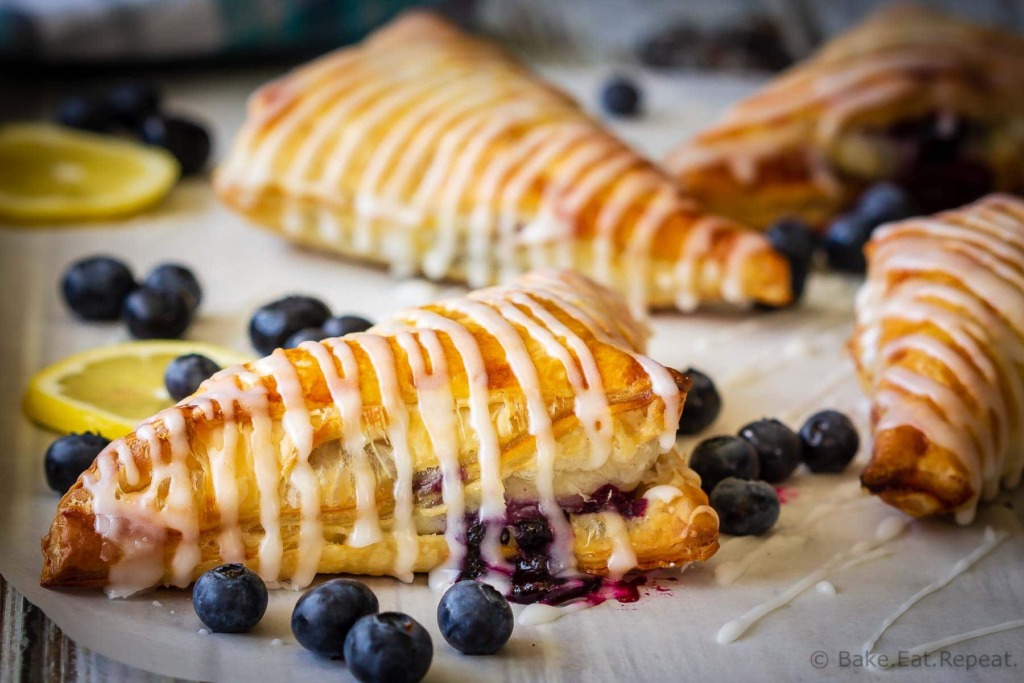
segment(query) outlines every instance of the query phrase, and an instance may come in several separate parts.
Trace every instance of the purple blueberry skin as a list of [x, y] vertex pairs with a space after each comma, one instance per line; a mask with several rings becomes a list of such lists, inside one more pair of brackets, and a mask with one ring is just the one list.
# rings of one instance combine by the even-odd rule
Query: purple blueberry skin
[[97, 434], [88, 432], [79, 434], [72, 434], [56, 439], [47, 449], [44, 459], [45, 474], [48, 486], [53, 490], [61, 494], [66, 493], [74, 484], [82, 473], [92, 464], [96, 457], [111, 441]]
[[815, 236], [808, 226], [796, 219], [784, 219], [772, 225], [766, 233], [766, 237], [775, 250], [784, 256], [790, 265], [791, 283], [791, 289], [794, 303], [802, 299], [817, 243]]
[[197, 581], [193, 590], [193, 606], [201, 622], [214, 633], [245, 633], [255, 627], [263, 617], [268, 605], [268, 592], [263, 580], [251, 570], [240, 564], [226, 564], [205, 572]]
[[328, 318], [323, 324], [324, 338], [329, 338], [340, 337], [352, 333], [363, 332], [373, 326], [373, 322], [365, 318], [354, 315], [342, 315]]
[[850, 463], [859, 449], [860, 439], [855, 427], [847, 416], [835, 410], [824, 410], [813, 415], [806, 421], [800, 431], [804, 461], [813, 473], [841, 473]]
[[691, 367], [682, 372], [690, 378], [692, 384], [685, 401], [683, 410], [678, 427], [678, 433], [684, 435], [692, 435], [701, 432], [713, 423], [720, 414], [722, 407], [722, 399], [712, 379], [703, 372]]
[[179, 401], [195, 393], [201, 383], [210, 377], [221, 369], [214, 361], [200, 354], [188, 354], [179, 357], [170, 362], [165, 371], [164, 377], [165, 387], [173, 400]]
[[249, 328], [250, 341], [256, 350], [264, 355], [269, 355], [277, 348], [281, 348], [292, 335], [306, 328], [322, 326], [330, 315], [330, 310], [321, 300], [309, 296], [293, 295], [269, 303], [259, 308], [251, 318]]
[[639, 89], [632, 80], [623, 76], [616, 76], [606, 82], [601, 93], [601, 103], [604, 110], [610, 115], [620, 117], [636, 117], [640, 112], [642, 96]]
[[432, 662], [433, 646], [429, 633], [417, 622], [407, 615], [395, 612], [384, 612], [361, 617], [353, 626], [345, 639], [344, 658], [353, 676], [363, 683], [417, 683], [426, 675]]
[[779, 483], [790, 477], [802, 460], [802, 444], [799, 436], [787, 426], [778, 420], [765, 418], [748, 424], [741, 428], [738, 434], [752, 445], [757, 453], [760, 467], [760, 479], [770, 483]]
[[737, 436], [717, 436], [705, 440], [698, 444], [690, 458], [690, 466], [701, 478], [701, 485], [703, 490], [710, 493], [721, 480], [730, 477], [749, 480], [759, 479], [760, 474], [760, 465], [757, 452], [747, 440]]
[[174, 263], [165, 263], [154, 268], [144, 280], [143, 285], [162, 290], [177, 292], [186, 300], [190, 312], [194, 312], [202, 300], [202, 288], [197, 278], [191, 269], [183, 265]]
[[79, 317], [85, 320], [104, 321], [117, 320], [121, 315], [124, 303], [129, 294], [136, 289], [137, 284], [130, 269], [123, 261], [107, 256], [93, 256], [76, 261], [68, 267], [63, 276], [61, 285], [63, 297], [69, 308]]
[[301, 344], [308, 341], [318, 342], [328, 338], [322, 327], [308, 327], [302, 329], [288, 337], [281, 348], [287, 349], [296, 348]]
[[191, 316], [186, 300], [177, 292], [156, 289], [144, 286], [132, 292], [125, 300], [122, 316], [131, 335], [137, 339], [174, 339], [182, 336], [191, 323]]
[[163, 148], [172, 154], [180, 163], [183, 175], [191, 175], [203, 169], [209, 156], [212, 146], [210, 134], [206, 128], [199, 123], [183, 117], [160, 114], [154, 114], [147, 117], [139, 126], [139, 135], [145, 143]]
[[490, 585], [474, 581], [460, 581], [447, 590], [441, 599], [437, 611], [438, 625], [445, 640], [459, 652], [469, 655], [483, 655], [494, 654], [502, 648], [511, 636], [514, 624], [512, 611], [506, 599]]
[[318, 655], [334, 658], [343, 658], [346, 637], [352, 627], [361, 617], [378, 612], [379, 606], [377, 597], [365, 584], [349, 579], [333, 579], [322, 584], [304, 594], [295, 605], [291, 619], [291, 629], [300, 645]]
[[760, 535], [768, 531], [776, 522], [780, 513], [780, 503], [773, 487], [765, 482], [743, 480], [732, 477], [720, 481], [709, 496], [710, 504], [719, 517], [721, 531], [733, 535]]

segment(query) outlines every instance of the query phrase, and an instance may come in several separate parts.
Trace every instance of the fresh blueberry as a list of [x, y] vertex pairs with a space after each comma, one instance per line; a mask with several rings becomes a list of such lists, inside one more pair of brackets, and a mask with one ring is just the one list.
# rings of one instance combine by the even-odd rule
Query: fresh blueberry
[[86, 320], [115, 320], [120, 317], [125, 300], [137, 285], [130, 269], [125, 263], [114, 258], [103, 256], [95, 256], [77, 261], [65, 271], [62, 281], [62, 292], [67, 305], [77, 315]]
[[808, 418], [800, 430], [800, 437], [802, 444], [803, 459], [811, 471], [817, 473], [835, 473], [842, 472], [852, 460], [859, 449], [860, 441], [856, 428], [847, 416], [835, 410], [826, 410], [817, 413]]
[[352, 333], [363, 332], [374, 325], [371, 321], [356, 315], [343, 315], [328, 318], [323, 324], [324, 338], [340, 337]]
[[714, 383], [708, 375], [691, 367], [682, 373], [690, 378], [692, 384], [685, 401], [683, 410], [678, 427], [678, 434], [689, 435], [699, 433], [712, 424], [717, 418], [721, 411], [722, 401]]
[[705, 492], [711, 492], [719, 482], [728, 477], [753, 480], [759, 477], [760, 469], [757, 451], [747, 440], [736, 436], [716, 436], [700, 442], [694, 450], [690, 458], [690, 466], [701, 478], [701, 485]]
[[911, 200], [905, 191], [895, 183], [884, 181], [873, 185], [865, 191], [858, 201], [857, 212], [876, 225], [888, 222], [906, 219], [916, 214], [916, 210]]
[[127, 127], [134, 127], [138, 125], [147, 117], [158, 112], [161, 101], [160, 91], [154, 85], [141, 82], [126, 82], [114, 86], [110, 91], [107, 98], [108, 107], [111, 114], [117, 122]]
[[395, 612], [385, 612], [362, 617], [353, 626], [345, 639], [344, 658], [353, 676], [363, 683], [416, 683], [425, 676], [430, 667], [433, 655], [433, 645], [428, 632], [417, 622], [407, 615]]
[[213, 632], [224, 633], [245, 633], [255, 627], [263, 617], [268, 605], [268, 592], [263, 580], [254, 572], [241, 564], [226, 564], [207, 571], [197, 581], [193, 590], [193, 606], [200, 621]]
[[123, 315], [130, 334], [137, 339], [172, 339], [181, 337], [191, 322], [188, 306], [184, 298], [178, 293], [144, 286], [135, 290], [125, 299]]
[[180, 400], [195, 393], [201, 383], [221, 369], [214, 361], [200, 354], [189, 354], [178, 357], [169, 363], [164, 373], [164, 382], [168, 392], [175, 402]]
[[113, 128], [114, 121], [106, 103], [100, 99], [82, 96], [73, 96], [65, 99], [58, 105], [56, 116], [58, 122], [62, 125], [73, 128], [95, 132], [107, 132]]
[[812, 231], [801, 221], [794, 219], [784, 219], [771, 226], [766, 234], [767, 238], [772, 246], [788, 260], [790, 266], [791, 286], [794, 302], [802, 298], [816, 245], [816, 240]]
[[739, 536], [748, 535], [761, 535], [770, 529], [778, 519], [780, 511], [780, 504], [775, 490], [771, 485], [760, 481], [749, 481], [730, 477], [721, 481], [710, 494], [710, 504], [719, 516], [720, 530], [725, 533]]
[[202, 300], [202, 288], [194, 273], [186, 266], [174, 263], [165, 263], [154, 268], [144, 280], [143, 285], [152, 288], [177, 292], [185, 299], [190, 312], [194, 312]]
[[295, 605], [291, 619], [291, 628], [299, 644], [311, 651], [322, 656], [336, 658], [343, 657], [346, 637], [353, 625], [362, 617], [377, 612], [379, 608], [378, 598], [366, 585], [354, 580], [338, 578], [328, 581], [304, 594]]
[[77, 480], [80, 475], [92, 464], [96, 457], [111, 441], [97, 434], [87, 432], [79, 434], [72, 434], [56, 439], [48, 448], [45, 454], [44, 465], [47, 483], [50, 488], [63, 495]]
[[289, 336], [287, 340], [283, 344], [282, 348], [288, 349], [297, 347], [304, 342], [309, 341], [319, 342], [324, 339], [328, 338], [322, 327], [309, 327], [304, 328]]
[[322, 326], [330, 315], [328, 307], [320, 300], [307, 296], [290, 296], [265, 305], [258, 309], [250, 320], [249, 331], [250, 340], [256, 350], [265, 355], [270, 354], [274, 349], [282, 347], [290, 336], [306, 328]]
[[607, 81], [604, 85], [601, 94], [602, 106], [608, 114], [619, 117], [633, 117], [639, 114], [641, 102], [641, 92], [632, 80], [622, 76], [616, 76]]
[[799, 436], [787, 426], [778, 420], [765, 418], [748, 424], [739, 430], [738, 434], [752, 445], [757, 453], [759, 462], [760, 478], [768, 483], [779, 483], [788, 478], [802, 461], [801, 442]]
[[838, 271], [858, 274], [866, 271], [866, 261], [863, 250], [877, 224], [872, 218], [855, 211], [841, 216], [831, 223], [824, 237], [823, 245], [828, 257], [828, 262], [831, 268]]
[[513, 613], [506, 598], [490, 585], [475, 581], [460, 581], [447, 590], [440, 600], [437, 611], [438, 626], [444, 639], [459, 652], [470, 655], [494, 654], [504, 646], [513, 632]]
[[149, 144], [164, 148], [179, 161], [184, 176], [199, 172], [204, 166], [209, 156], [211, 148], [211, 138], [209, 132], [201, 125], [185, 118], [162, 115], [151, 115], [144, 120], [140, 128], [140, 135], [143, 141]]

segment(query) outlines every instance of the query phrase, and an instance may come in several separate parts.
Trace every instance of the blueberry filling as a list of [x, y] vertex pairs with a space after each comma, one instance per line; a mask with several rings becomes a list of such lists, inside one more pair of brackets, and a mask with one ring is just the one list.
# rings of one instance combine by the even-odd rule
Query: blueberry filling
[[[511, 559], [511, 587], [509, 600], [520, 604], [541, 603], [556, 605], [583, 598], [604, 600], [598, 594], [608, 583], [600, 577], [583, 574], [567, 577], [553, 575], [548, 564], [550, 547], [555, 535], [536, 502], [510, 501], [507, 507], [505, 524], [501, 533], [501, 545], [508, 546], [514, 541], [515, 552]], [[642, 498], [636, 498], [612, 485], [605, 485], [588, 497], [577, 499], [561, 505], [564, 514], [585, 514], [614, 510], [626, 518], [637, 517], [645, 512], [648, 502]], [[481, 546], [485, 537], [486, 525], [471, 515], [467, 518], [466, 553], [458, 580], [479, 579], [488, 571], [508, 571], [488, 566], [481, 556]], [[614, 582], [610, 596], [627, 603], [638, 598], [637, 590], [620, 590], [622, 585], [634, 585], [635, 581]]]
[[974, 150], [987, 133], [982, 123], [954, 115], [933, 113], [922, 117], [901, 121], [879, 132], [894, 147], [896, 167], [892, 179], [908, 193], [916, 206], [924, 213], [930, 213], [966, 204], [994, 190], [994, 177], [991, 169]]

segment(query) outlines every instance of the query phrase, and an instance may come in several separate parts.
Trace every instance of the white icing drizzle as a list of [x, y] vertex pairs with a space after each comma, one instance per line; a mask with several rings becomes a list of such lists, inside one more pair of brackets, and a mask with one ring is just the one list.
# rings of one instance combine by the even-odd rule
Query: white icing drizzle
[[[327, 56], [261, 89], [253, 98], [249, 116], [218, 173], [215, 185], [247, 210], [257, 205], [263, 194], [271, 193], [281, 229], [300, 239], [310, 233], [344, 251], [387, 259], [397, 274], [423, 273], [431, 279], [465, 277], [473, 287], [508, 279], [528, 269], [549, 266], [584, 268], [603, 282], [625, 288], [634, 314], [647, 310], [655, 269], [678, 269], [685, 277], [668, 279], [657, 291], [657, 299], [682, 301], [689, 310], [703, 298], [746, 304], [753, 293], [744, 291], [743, 273], [754, 253], [771, 249], [762, 235], [748, 234], [726, 255], [711, 254], [705, 234], [693, 239], [690, 234], [702, 230], [702, 212], [686, 202], [669, 178], [587, 117], [573, 100], [538, 80], [505, 52], [452, 31], [439, 40], [379, 40], [403, 24], [400, 20], [361, 45]], [[678, 259], [654, 249], [661, 230], [667, 227], [687, 245]], [[722, 230], [740, 232], [741, 227], [717, 221]], [[693, 267], [697, 260], [708, 261], [706, 269]]]
[[[220, 558], [227, 562], [250, 562], [269, 585], [302, 588], [314, 579], [326, 545], [321, 508], [336, 505], [334, 487], [320, 479], [315, 448], [338, 449], [323, 456], [343, 458], [342, 477], [351, 477], [356, 513], [344, 542], [355, 549], [393, 542], [391, 575], [411, 581], [420, 546], [413, 487], [416, 464], [409, 438], [421, 420], [440, 470], [448, 559], [432, 574], [431, 585], [441, 585], [458, 575], [466, 554], [466, 508], [459, 429], [472, 429], [480, 472], [480, 517], [486, 527], [480, 555], [490, 570], [483, 578], [507, 592], [510, 572], [499, 541], [506, 520], [499, 434], [492, 413], [489, 380], [478, 333], [496, 341], [524, 397], [529, 433], [537, 444], [535, 481], [538, 504], [555, 534], [548, 563], [553, 572], [571, 573], [576, 565], [572, 529], [555, 496], [557, 445], [550, 410], [557, 404], [543, 392], [535, 356], [542, 355], [563, 367], [575, 412], [589, 441], [591, 466], [600, 467], [611, 453], [612, 416], [593, 349], [595, 343], [607, 343], [631, 355], [646, 372], [671, 421], [678, 417], [678, 391], [669, 371], [637, 352], [646, 332], [626, 315], [623, 302], [610, 300], [570, 274], [546, 273], [529, 276], [515, 287], [492, 289], [426, 309], [412, 309], [369, 332], [321, 342], [305, 342], [295, 351], [278, 350], [251, 365], [226, 369], [205, 382], [197, 395], [139, 425], [134, 436], [114, 442], [97, 457], [97, 468], [82, 479], [92, 497], [97, 531], [117, 544], [124, 558], [110, 567], [110, 594], [124, 595], [162, 583], [186, 586], [204, 559], [200, 552], [200, 527], [217, 525]], [[638, 564], [624, 519], [615, 511], [599, 513], [613, 550], [607, 566], [612, 576], [620, 576]], [[468, 388], [468, 425], [460, 425], [445, 340], [461, 360]], [[260, 534], [254, 557], [247, 557], [240, 510], [242, 498], [257, 497]], [[394, 503], [388, 538], [382, 533], [377, 498], [378, 477], [391, 478]], [[151, 480], [136, 491], [122, 489], [144, 484], [132, 448], [148, 450]], [[647, 490], [646, 499], [669, 503], [684, 494], [670, 485]], [[208, 482], [197, 492], [189, 460], [206, 457]], [[285, 551], [283, 525], [298, 516], [298, 542]], [[217, 518], [201, 519], [208, 506], [194, 499], [210, 489]], [[163, 556], [168, 531], [179, 537], [167, 568]], [[372, 382], [380, 404], [363, 404], [366, 382]], [[252, 466], [253, 486], [237, 471]], [[410, 375], [415, 399], [401, 383]], [[308, 390], [303, 380], [327, 390]], [[387, 440], [387, 449], [369, 439]]]
[[407, 583], [413, 580], [413, 569], [418, 553], [418, 537], [413, 517], [413, 498], [412, 485], [414, 466], [408, 442], [408, 415], [397, 377], [395, 357], [387, 340], [374, 334], [354, 334], [347, 337], [354, 343], [359, 345], [367, 354], [376, 375], [383, 407], [387, 415], [387, 436], [396, 473], [393, 489], [395, 503], [392, 534], [397, 550], [393, 568], [393, 575]]
[[[993, 497], [1001, 485], [1016, 486], [1024, 467], [1024, 332], [1024, 201], [994, 194], [970, 206], [929, 219], [913, 219], [881, 228], [873, 237], [869, 276], [857, 297], [857, 323], [854, 348], [872, 389], [876, 435], [905, 426], [912, 426], [934, 444], [953, 452], [962, 462], [971, 479], [971, 497], [955, 511], [959, 522], [972, 520], [978, 499]], [[930, 367], [901, 360], [910, 353], [927, 357]], [[895, 336], [886, 329], [911, 329]], [[926, 328], [938, 329], [941, 338]]]
[[889, 554], [889, 550], [884, 546], [900, 535], [908, 523], [908, 519], [901, 517], [889, 517], [880, 524], [873, 540], [859, 542], [846, 551], [838, 553], [775, 597], [757, 605], [741, 616], [724, 624], [717, 633], [716, 639], [719, 644], [730, 644], [740, 637], [752, 626], [769, 614], [791, 602], [807, 590], [832, 575], [860, 564], [876, 560]]
[[[907, 650], [908, 659], [923, 656], [959, 643], [985, 636], [1010, 630], [1024, 627], [1024, 618], [1005, 622], [995, 625], [965, 632], [913, 647]], [[898, 659], [893, 663], [898, 665]]]
[[570, 613], [580, 611], [595, 605], [584, 600], [561, 606], [555, 606], [536, 603], [527, 605], [518, 616], [517, 623], [521, 626], [536, 626], [550, 623]]
[[623, 518], [617, 511], [604, 511], [600, 516], [612, 546], [612, 551], [608, 561], [609, 576], [614, 579], [619, 579], [627, 572], [636, 567], [638, 563], [636, 555]]
[[826, 580], [822, 580], [815, 584], [815, 590], [820, 594], [832, 597], [837, 596], [837, 590], [834, 584], [830, 581]]
[[879, 640], [884, 634], [896, 621], [924, 598], [945, 587], [1000, 545], [1004, 541], [1008, 538], [1008, 533], [1004, 531], [996, 531], [987, 526], [984, 533], [983, 541], [970, 553], [953, 564], [949, 571], [940, 579], [927, 585], [901, 605], [888, 617], [884, 620], [880, 626], [864, 645], [864, 653], [872, 653]]

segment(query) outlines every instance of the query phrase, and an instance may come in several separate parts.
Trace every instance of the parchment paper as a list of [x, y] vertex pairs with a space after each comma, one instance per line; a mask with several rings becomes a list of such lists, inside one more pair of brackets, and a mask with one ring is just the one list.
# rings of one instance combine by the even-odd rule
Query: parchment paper
[[[211, 198], [205, 179], [183, 183], [162, 209], [125, 223], [73, 230], [0, 231], [0, 572], [77, 642], [114, 659], [161, 674], [213, 681], [347, 679], [345, 666], [310, 655], [296, 644], [287, 625], [297, 593], [273, 591], [267, 617], [248, 635], [202, 635], [187, 591], [159, 591], [125, 600], [109, 600], [97, 591], [41, 590], [39, 540], [49, 525], [58, 499], [45, 485], [41, 458], [53, 435], [31, 425], [20, 413], [20, 396], [29, 374], [71, 352], [128, 338], [120, 326], [73, 322], [58, 296], [59, 273], [76, 257], [103, 252], [127, 258], [140, 275], [157, 262], [174, 259], [191, 264], [204, 282], [206, 299], [188, 337], [249, 351], [245, 330], [249, 315], [258, 305], [292, 291], [322, 296], [335, 310], [378, 318], [399, 307], [459, 291], [417, 283], [397, 284], [383, 272], [293, 248], [230, 215]], [[1024, 617], [1024, 538], [1018, 530], [1021, 494], [986, 508], [972, 527], [960, 528], [946, 522], [916, 522], [891, 545], [892, 554], [829, 577], [839, 593], [833, 597], [811, 590], [763, 620], [732, 645], [717, 645], [714, 635], [723, 624], [781, 591], [857, 541], [872, 538], [880, 521], [898, 513], [867, 498], [821, 520], [805, 542], [762, 559], [731, 586], [716, 585], [714, 567], [744, 556], [761, 541], [727, 539], [721, 552], [705, 565], [661, 577], [636, 604], [607, 603], [538, 627], [519, 627], [500, 656], [480, 658], [461, 657], [441, 640], [434, 616], [438, 597], [419, 578], [412, 587], [389, 579], [368, 579], [384, 609], [406, 611], [425, 625], [434, 637], [435, 661], [427, 680], [805, 680], [830, 679], [1020, 680], [1024, 631], [1009, 631], [950, 647], [949, 652], [964, 655], [1009, 653], [1009, 666], [967, 669], [965, 661], [880, 672], [842, 664], [844, 650], [855, 655], [889, 612], [979, 544], [986, 523], [1013, 531], [1011, 538], [969, 572], [909, 612], [881, 641], [879, 651], [891, 653], [954, 634]], [[751, 419], [776, 415], [796, 427], [810, 413], [828, 406], [851, 412], [863, 430], [866, 409], [841, 346], [849, 332], [855, 280], [819, 275], [812, 280], [808, 304], [796, 311], [744, 316], [728, 313], [655, 317], [652, 355], [668, 365], [705, 369], [719, 382], [725, 398], [725, 412], [708, 434], [729, 433]], [[649, 115], [640, 122], [616, 125], [628, 139], [657, 156], [753, 85], [728, 79], [645, 79]], [[251, 73], [170, 83], [178, 104], [213, 119], [221, 146], [239, 122], [244, 95], [268, 74]], [[787, 484], [779, 533], [789, 532], [816, 506], [856, 487], [857, 462], [844, 475], [815, 477], [803, 471]], [[553, 74], [590, 102], [603, 70], [554, 70]]]

